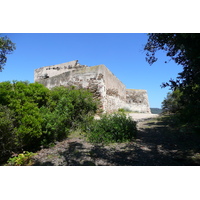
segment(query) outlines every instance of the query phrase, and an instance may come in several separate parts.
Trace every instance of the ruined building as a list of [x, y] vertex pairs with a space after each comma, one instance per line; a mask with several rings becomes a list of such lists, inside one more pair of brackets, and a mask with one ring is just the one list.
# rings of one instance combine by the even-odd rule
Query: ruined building
[[85, 65], [80, 65], [77, 60], [69, 62], [50, 66], [48, 66], [39, 68], [35, 70], [34, 75], [34, 81], [40, 83], [44, 85], [50, 89], [56, 86], [76, 86], [79, 88], [84, 88], [88, 89], [95, 94], [95, 97], [101, 99], [101, 105], [103, 110], [108, 112], [117, 110], [121, 108], [127, 109], [132, 111], [146, 113], [150, 113], [150, 109], [148, 100], [147, 91], [145, 90], [130, 89], [126, 89], [125, 85], [104, 65], [100, 65], [89, 67]]

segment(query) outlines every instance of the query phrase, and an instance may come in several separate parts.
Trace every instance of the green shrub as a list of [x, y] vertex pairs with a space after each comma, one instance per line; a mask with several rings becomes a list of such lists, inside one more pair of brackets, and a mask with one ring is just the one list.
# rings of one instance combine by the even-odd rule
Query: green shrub
[[112, 114], [103, 114], [100, 120], [95, 120], [87, 126], [85, 131], [86, 131], [89, 141], [95, 143], [103, 143], [122, 142], [131, 141], [136, 135], [137, 130], [136, 127], [136, 122], [135, 122], [129, 117], [128, 117], [123, 113], [116, 113]]
[[173, 118], [173, 123], [170, 123], [175, 126], [176, 126], [177, 130], [187, 133], [199, 133], [200, 131], [200, 111], [199, 113], [200, 105], [199, 95], [200, 93], [200, 86], [197, 84], [190, 84], [192, 85], [188, 85], [183, 88], [179, 89], [177, 89], [171, 93], [168, 93], [167, 97], [162, 103], [162, 107], [163, 109], [165, 114], [172, 114], [171, 118]]
[[28, 82], [14, 81], [12, 83], [8, 81], [0, 83], [0, 103], [2, 110], [0, 116], [0, 145], [1, 155], [11, 151], [14, 149], [32, 151], [34, 151], [42, 145], [48, 146], [48, 144], [61, 140], [67, 137], [70, 131], [79, 127], [85, 120], [86, 116], [93, 116], [97, 109], [97, 102], [93, 100], [93, 95], [89, 91], [81, 89], [75, 89], [75, 87], [68, 88], [62, 87], [57, 87], [51, 90], [47, 89], [42, 84], [34, 83], [29, 84]]
[[10, 109], [5, 106], [0, 105], [0, 156], [3, 160], [4, 157], [10, 156], [11, 152], [15, 150], [16, 148], [15, 144], [16, 140], [16, 136], [14, 126], [14, 122], [15, 122], [14, 118], [14, 114]]
[[125, 112], [125, 109], [124, 108], [120, 108], [119, 107], [118, 112]]
[[44, 146], [48, 146], [50, 143], [61, 140], [67, 137], [69, 133], [69, 129], [70, 127], [68, 123], [67, 124], [69, 116], [65, 113], [64, 109], [63, 112], [59, 112], [56, 108], [54, 111], [50, 111], [48, 108], [44, 107], [43, 106], [40, 110], [42, 118], [43, 118], [42, 127], [42, 131], [43, 133], [41, 139], [41, 145]]
[[[1, 117], [1, 136], [3, 133], [4, 137], [0, 140], [4, 141], [1, 146], [5, 148], [6, 145], [6, 152], [16, 149], [20, 150], [21, 149], [31, 150], [39, 147], [40, 140], [39, 139], [42, 134], [42, 129], [41, 122], [42, 124], [42, 119], [40, 115], [40, 107], [45, 106], [49, 97], [49, 93], [50, 91], [41, 84], [37, 83], [33, 83], [29, 84], [28, 82], [15, 81], [11, 82], [8, 81], [0, 83], [0, 105], [8, 107], [4, 112], [8, 113], [3, 117]], [[15, 114], [11, 116], [7, 115], [11, 114], [11, 112]], [[10, 143], [7, 145], [6, 141]]]
[[22, 105], [26, 102], [31, 102], [35, 103], [40, 107], [44, 105], [46, 105], [46, 103], [48, 99], [49, 93], [51, 91], [41, 84], [37, 83], [33, 83], [29, 84], [28, 82], [17, 81], [13, 81], [13, 82], [8, 81], [6, 82], [1, 82], [0, 85], [0, 104], [5, 105], [12, 109], [16, 109], [16, 102], [21, 105]]
[[52, 90], [49, 99], [47, 107], [43, 107], [40, 109], [43, 120], [42, 126], [43, 128], [42, 145], [46, 145], [49, 143], [66, 138], [69, 135], [70, 131], [75, 129], [81, 126], [85, 122], [86, 116], [93, 116], [97, 109], [97, 102], [93, 100], [93, 96], [89, 91], [81, 89], [68, 88], [62, 87], [57, 87]]
[[40, 114], [40, 110], [35, 103], [31, 103], [27, 102], [23, 104], [25, 105], [20, 106], [19, 110], [17, 112], [18, 115], [16, 116], [17, 122], [17, 126], [16, 124], [17, 130], [16, 128], [16, 133], [18, 140], [18, 144], [17, 142], [18, 147], [20, 147], [24, 149], [31, 150], [36, 149], [40, 146], [39, 142], [42, 135], [42, 122], [43, 120], [41, 115]]
[[178, 90], [176, 90], [172, 92], [167, 94], [167, 96], [162, 103], [162, 109], [164, 113], [177, 113], [181, 108], [180, 104], [180, 100], [182, 96], [182, 92], [181, 91], [177, 89]]
[[126, 108], [120, 108], [119, 107], [118, 112], [124, 112], [128, 113], [132, 112], [130, 109], [125, 107]]
[[51, 109], [56, 109], [54, 108], [61, 109], [67, 104], [68, 106], [66, 107], [68, 112], [70, 111], [72, 121], [73, 120], [81, 120], [82, 116], [90, 112], [91, 112], [94, 114], [97, 110], [97, 100], [96, 102], [93, 98], [93, 94], [87, 90], [83, 89], [76, 89], [73, 87], [68, 88], [64, 87], [60, 86], [62, 87], [57, 87], [52, 90], [51, 93], [49, 100], [49, 105]]
[[29, 166], [33, 164], [33, 162], [32, 158], [35, 154], [36, 156], [36, 153], [28, 152], [29, 151], [24, 151], [24, 152], [20, 154], [17, 156], [10, 158], [8, 159], [10, 160], [8, 160], [6, 165], [9, 166]]

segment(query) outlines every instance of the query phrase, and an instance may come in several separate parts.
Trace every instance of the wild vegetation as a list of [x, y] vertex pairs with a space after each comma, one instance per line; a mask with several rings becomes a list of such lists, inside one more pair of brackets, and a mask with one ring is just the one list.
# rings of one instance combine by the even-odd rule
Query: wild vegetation
[[92, 123], [88, 123], [85, 128], [85, 130], [87, 133], [89, 141], [93, 143], [103, 143], [118, 142], [122, 142], [131, 141], [136, 135], [137, 131], [136, 126], [136, 122], [135, 122], [123, 112], [119, 112], [119, 113], [108, 114], [104, 114], [102, 115], [100, 120], [93, 120]]
[[87, 116], [93, 116], [97, 109], [97, 103], [93, 100], [92, 95], [89, 91], [83, 90], [77, 90], [73, 88], [67, 88], [61, 87], [55, 88], [51, 91], [43, 86], [42, 84], [37, 83], [33, 83], [13, 81], [14, 82], [4, 82], [0, 83], [0, 145], [1, 158], [9, 156], [14, 152], [27, 151], [33, 151], [43, 146], [47, 146], [51, 143], [62, 140], [68, 136], [69, 132], [77, 127], [79, 123], [83, 122]]
[[[2, 161], [12, 155], [20, 153], [19, 159], [10, 159], [8, 163], [15, 163], [16, 160], [23, 163], [20, 159], [26, 159], [29, 151], [33, 152], [43, 147], [47, 147], [50, 145], [67, 138], [72, 131], [78, 129], [84, 132], [89, 141], [98, 143], [130, 140], [135, 136], [136, 130], [136, 124], [131, 119], [127, 118], [124, 113], [109, 115], [103, 115], [102, 120], [94, 120], [94, 115], [97, 111], [98, 106], [98, 102], [94, 100], [93, 95], [90, 91], [82, 89], [59, 87], [50, 90], [38, 83], [31, 83], [18, 81], [8, 82], [0, 82], [0, 149]], [[25, 150], [26, 154], [21, 153]]]
[[163, 109], [169, 113], [172, 113], [175, 120], [179, 119], [177, 126], [190, 132], [194, 132], [198, 133], [200, 130], [200, 111], [199, 113], [200, 105], [200, 100], [199, 96], [200, 92], [200, 48], [199, 44], [200, 40], [200, 34], [190, 33], [166, 33], [154, 33], [149, 35], [148, 41], [144, 49], [147, 51], [146, 59], [151, 66], [157, 59], [155, 55], [157, 51], [161, 50], [166, 52], [166, 56], [170, 57], [174, 62], [183, 67], [183, 71], [179, 73], [176, 80], [171, 80], [167, 83], [163, 83], [161, 87], [170, 87], [172, 93], [167, 96], [163, 103]]
[[3, 70], [7, 60], [7, 55], [12, 53], [16, 48], [16, 45], [6, 36], [2, 37], [0, 37], [0, 73]]

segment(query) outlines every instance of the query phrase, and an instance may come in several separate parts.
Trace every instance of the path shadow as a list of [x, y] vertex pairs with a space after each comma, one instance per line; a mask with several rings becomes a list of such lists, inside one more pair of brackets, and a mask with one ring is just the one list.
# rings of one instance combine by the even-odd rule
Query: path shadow
[[[200, 135], [188, 134], [177, 132], [171, 129], [167, 126], [165, 122], [159, 121], [146, 121], [142, 123], [144, 126], [139, 129], [135, 140], [131, 142], [121, 144], [104, 146], [106, 145], [92, 145], [82, 140], [75, 140], [68, 142], [64, 149], [64, 150], [58, 152], [59, 157], [63, 158], [62, 166], [199, 166], [200, 162], [193, 158], [192, 156], [196, 153], [200, 152]], [[51, 166], [55, 165], [52, 161], [41, 163], [37, 163], [34, 165], [47, 166]]]
[[183, 133], [177, 131], [167, 126], [165, 122], [161, 121], [157, 121], [155, 122], [146, 122], [145, 127], [140, 129], [137, 136], [139, 140], [140, 145], [137, 149], [137, 156], [141, 165], [154, 166], [195, 166], [200, 164], [198, 160], [191, 158], [195, 153], [200, 152], [200, 135]]
[[69, 147], [64, 151], [59, 153], [60, 155], [64, 157], [66, 165], [69, 166], [84, 166], [88, 164], [88, 166], [93, 165], [95, 164], [89, 161], [85, 160], [84, 159], [85, 155], [85, 151], [84, 151], [85, 149], [82, 143], [78, 142], [74, 141], [76, 142], [71, 142], [69, 143]]
[[54, 166], [54, 164], [53, 163], [49, 161], [45, 162], [41, 162], [37, 161], [32, 165], [35, 166]]

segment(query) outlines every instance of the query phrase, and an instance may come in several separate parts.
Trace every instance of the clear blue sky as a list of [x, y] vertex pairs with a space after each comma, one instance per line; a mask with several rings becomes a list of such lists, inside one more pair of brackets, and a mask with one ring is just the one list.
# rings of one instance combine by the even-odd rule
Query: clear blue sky
[[163, 62], [170, 59], [166, 57], [164, 52], [159, 52], [157, 55], [159, 59], [156, 63], [151, 66], [145, 61], [145, 53], [143, 49], [148, 37], [146, 33], [66, 33], [23, 33], [25, 34], [17, 33], [7, 34], [5, 33], [0, 36], [7, 35], [16, 45], [16, 49], [8, 58], [5, 68], [0, 74], [0, 82], [10, 80], [19, 80], [33, 82], [34, 78], [34, 69], [50, 65], [58, 64], [74, 60], [79, 60], [79, 63], [91, 66], [102, 64], [106, 65], [126, 86], [127, 88], [138, 89], [144, 89], [148, 91], [150, 106], [160, 108], [161, 104], [170, 88], [161, 89], [160, 85], [172, 78], [176, 78], [177, 74], [182, 70], [182, 67], [177, 65], [172, 61], [166, 64]]

